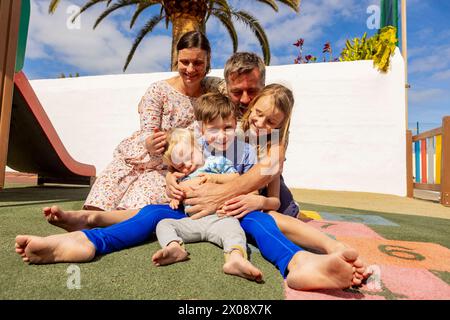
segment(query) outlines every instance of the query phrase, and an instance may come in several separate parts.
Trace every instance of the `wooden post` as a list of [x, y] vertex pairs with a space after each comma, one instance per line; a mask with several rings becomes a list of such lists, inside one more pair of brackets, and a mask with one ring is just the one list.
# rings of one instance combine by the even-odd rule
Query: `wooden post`
[[450, 116], [446, 116], [448, 117], [444, 117], [442, 127], [442, 144], [441, 175], [441, 203], [445, 206], [450, 206]]
[[406, 132], [406, 170], [406, 175], [407, 197], [409, 198], [413, 198], [413, 191], [414, 187], [412, 161], [412, 131], [408, 130]]
[[17, 47], [21, 10], [21, 0], [0, 0], [0, 77], [0, 111], [1, 109], [0, 118], [0, 190], [4, 185], [6, 164], [7, 160], [8, 147], [10, 124], [12, 105], [12, 100], [14, 84], [14, 73]]

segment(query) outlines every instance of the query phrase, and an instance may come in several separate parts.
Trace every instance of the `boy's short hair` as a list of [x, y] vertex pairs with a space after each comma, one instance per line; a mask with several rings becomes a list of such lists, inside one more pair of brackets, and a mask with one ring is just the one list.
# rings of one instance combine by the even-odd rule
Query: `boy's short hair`
[[195, 104], [194, 111], [195, 119], [200, 122], [205, 123], [209, 123], [213, 121], [219, 117], [225, 119], [232, 116], [236, 119], [237, 113], [236, 108], [231, 99], [224, 95], [220, 93], [207, 93], [198, 98]]

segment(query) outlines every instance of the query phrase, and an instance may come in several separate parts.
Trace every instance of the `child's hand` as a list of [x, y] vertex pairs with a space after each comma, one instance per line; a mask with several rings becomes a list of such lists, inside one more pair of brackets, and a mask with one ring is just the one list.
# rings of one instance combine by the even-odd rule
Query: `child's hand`
[[177, 210], [178, 208], [180, 203], [181, 202], [175, 199], [171, 199], [169, 205], [172, 208], [170, 209]]
[[239, 196], [227, 201], [221, 209], [217, 211], [218, 215], [224, 214], [228, 216], [233, 216], [239, 219], [243, 217], [247, 214], [253, 211], [261, 210], [263, 207], [264, 197], [259, 195], [251, 194], [247, 194]]
[[149, 154], [154, 156], [163, 154], [166, 144], [166, 137], [167, 139], [166, 133], [161, 131], [160, 132], [158, 128], [155, 128], [153, 134], [146, 139], [146, 147], [149, 153]]
[[168, 172], [166, 176], [166, 193], [169, 198], [178, 199], [176, 200], [182, 201], [185, 197], [184, 191], [183, 190], [179, 184], [178, 185], [177, 179], [184, 178], [185, 174], [177, 172]]

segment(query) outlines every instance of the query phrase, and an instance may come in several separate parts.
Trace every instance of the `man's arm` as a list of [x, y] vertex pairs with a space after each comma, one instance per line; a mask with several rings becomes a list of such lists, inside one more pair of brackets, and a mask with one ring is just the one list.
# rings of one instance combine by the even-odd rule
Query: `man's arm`
[[186, 198], [185, 203], [192, 206], [187, 212], [192, 215], [191, 218], [199, 218], [214, 213], [223, 206], [226, 200], [233, 198], [242, 194], [250, 193], [263, 187], [273, 180], [274, 177], [281, 174], [284, 155], [283, 149], [273, 145], [271, 155], [265, 158], [260, 162], [252, 167], [248, 172], [227, 183], [222, 185], [218, 185], [207, 183], [186, 192]]
[[205, 177], [206, 181], [204, 182], [206, 183], [225, 184], [235, 179], [240, 175], [237, 173], [220, 174], [216, 174], [202, 173], [204, 174], [199, 174], [199, 177]]

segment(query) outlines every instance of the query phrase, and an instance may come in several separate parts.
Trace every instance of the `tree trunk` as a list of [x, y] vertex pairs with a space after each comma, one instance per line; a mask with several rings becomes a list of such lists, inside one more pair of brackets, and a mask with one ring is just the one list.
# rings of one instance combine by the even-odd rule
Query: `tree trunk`
[[171, 64], [171, 70], [176, 72], [177, 68], [177, 61], [178, 57], [177, 46], [179, 40], [183, 34], [195, 30], [202, 31], [202, 24], [200, 18], [189, 14], [179, 13], [172, 15], [171, 20], [173, 29], [172, 30], [172, 41]]

